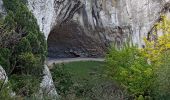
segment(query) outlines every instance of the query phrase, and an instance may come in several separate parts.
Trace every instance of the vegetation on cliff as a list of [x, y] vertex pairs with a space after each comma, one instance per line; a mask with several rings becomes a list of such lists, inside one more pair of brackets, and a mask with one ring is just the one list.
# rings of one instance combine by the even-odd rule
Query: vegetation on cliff
[[[162, 16], [161, 21], [156, 24], [155, 27], [155, 31], [152, 36], [157, 37], [155, 38], [150, 38], [149, 40], [145, 39], [145, 44], [146, 44], [145, 48], [139, 49], [137, 47], [133, 46], [127, 46], [127, 45], [119, 50], [115, 48], [111, 48], [110, 52], [107, 56], [106, 59], [108, 70], [108, 75], [113, 79], [117, 81], [125, 90], [130, 97], [128, 97], [132, 99], [143, 100], [153, 100], [151, 99], [158, 100], [169, 100], [170, 96], [170, 78], [169, 80], [170, 74], [170, 58], [169, 60], [170, 53], [169, 48], [170, 50], [170, 21], [164, 16]], [[158, 37], [157, 33], [159, 32], [163, 33], [162, 34], [162, 36]]]
[[[73, 100], [77, 99], [92, 100], [111, 100], [116, 99], [145, 100], [169, 100], [170, 96], [170, 28], [170, 21], [164, 16], [162, 16], [160, 21], [154, 27], [155, 30], [152, 35], [148, 39], [144, 39], [145, 43], [145, 47], [140, 49], [135, 46], [127, 44], [123, 47], [119, 49], [115, 47], [111, 47], [109, 52], [106, 57], [106, 65], [102, 62], [77, 62], [58, 65], [54, 65], [51, 70], [55, 86], [59, 94], [63, 100]], [[0, 100], [13, 100], [12, 95], [13, 90], [16, 94], [16, 98], [23, 99], [29, 99], [35, 96], [39, 92], [40, 88], [40, 82], [42, 79], [43, 74], [44, 62], [47, 52], [47, 48], [45, 39], [43, 33], [41, 33], [38, 25], [36, 20], [33, 15], [28, 9], [26, 5], [28, 0], [3, 0], [4, 6], [6, 9], [7, 13], [6, 17], [0, 16], [0, 65], [2, 65], [6, 72], [9, 80], [5, 85], [5, 81], [0, 82]], [[158, 32], [162, 33], [162, 36], [158, 37]]]
[[40, 32], [39, 27], [36, 20], [31, 12], [30, 12], [25, 4], [27, 0], [3, 0], [4, 6], [6, 8], [7, 14], [5, 18], [2, 17], [0, 21], [0, 65], [2, 65], [6, 71], [9, 78], [9, 80], [12, 84], [12, 88], [16, 93], [17, 95], [24, 96], [30, 96], [34, 93], [38, 91], [39, 91], [39, 86], [40, 80], [42, 76], [42, 71], [44, 67], [43, 66], [46, 54], [46, 42], [42, 32]]

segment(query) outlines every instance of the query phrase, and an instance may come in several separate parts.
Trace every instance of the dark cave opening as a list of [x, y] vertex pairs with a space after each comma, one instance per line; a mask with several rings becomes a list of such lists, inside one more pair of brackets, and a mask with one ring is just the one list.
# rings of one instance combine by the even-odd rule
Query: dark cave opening
[[90, 36], [92, 37], [86, 35], [81, 27], [77, 24], [73, 22], [69, 22], [69, 23], [59, 26], [55, 26], [51, 31], [49, 35], [47, 40], [48, 50], [48, 57], [51, 58], [67, 58], [84, 57], [99, 57], [103, 56], [103, 53], [104, 51], [101, 45], [97, 40], [95, 36], [96, 35]]

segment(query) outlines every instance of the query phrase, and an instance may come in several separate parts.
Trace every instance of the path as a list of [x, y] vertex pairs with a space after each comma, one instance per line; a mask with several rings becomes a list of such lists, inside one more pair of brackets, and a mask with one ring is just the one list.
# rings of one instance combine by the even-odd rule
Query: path
[[71, 62], [84, 61], [98, 61], [102, 62], [106, 59], [102, 58], [67, 58], [57, 59], [51, 58], [47, 58], [46, 64], [49, 66], [51, 66], [54, 62], [56, 64], [67, 63]]

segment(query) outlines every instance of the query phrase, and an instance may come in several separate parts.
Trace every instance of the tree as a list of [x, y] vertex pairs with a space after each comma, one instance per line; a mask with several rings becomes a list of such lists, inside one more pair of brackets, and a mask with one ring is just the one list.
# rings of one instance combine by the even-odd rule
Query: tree
[[[0, 64], [3, 64], [4, 69], [8, 66], [11, 66], [6, 70], [8, 73], [10, 81], [16, 77], [11, 77], [15, 74], [18, 77], [20, 77], [24, 75], [25, 79], [26, 77], [30, 77], [25, 80], [24, 78], [18, 78], [20, 81], [16, 80], [18, 81], [16, 87], [13, 84], [12, 87], [16, 89], [16, 88], [21, 89], [20, 84], [22, 84], [22, 86], [28, 86], [28, 88], [23, 87], [25, 91], [16, 91], [17, 94], [24, 94], [21, 96], [30, 96], [33, 92], [30, 88], [36, 86], [37, 88], [39, 84], [39, 80], [40, 80], [42, 76], [42, 72], [46, 54], [47, 50], [46, 42], [43, 33], [40, 32], [39, 27], [36, 20], [33, 15], [28, 9], [26, 5], [25, 5], [27, 0], [3, 0], [4, 7], [5, 7], [8, 14], [5, 19], [0, 21]], [[9, 50], [9, 51], [7, 56], [3, 54], [5, 49]], [[38, 79], [37, 80], [34, 85], [33, 81], [34, 79]], [[29, 82], [29, 85], [26, 83]], [[23, 93], [18, 93], [18, 92], [22, 92]], [[25, 93], [25, 92], [29, 92], [30, 93]]]
[[40, 47], [40, 42], [38, 40], [36, 35], [32, 33], [29, 33], [26, 38], [28, 39], [29, 42], [30, 40], [31, 49], [32, 47], [32, 52], [35, 54], [39, 53]]
[[18, 46], [17, 44], [15, 48], [15, 53], [18, 54], [26, 52], [31, 52], [31, 47], [30, 43], [27, 38], [23, 37], [19, 43], [18, 42]]
[[106, 58], [106, 61], [108, 69], [108, 74], [112, 79], [117, 81], [128, 93], [134, 97], [137, 96], [137, 97], [140, 95], [146, 96], [150, 94], [150, 89], [152, 81], [153, 73], [152, 68], [147, 62], [147, 60], [135, 46], [133, 46], [131, 47], [127, 46], [122, 47], [124, 48], [118, 49], [114, 47], [111, 48], [109, 53]]
[[[152, 63], [153, 64], [160, 64], [159, 59], [160, 61], [161, 57], [162, 53], [163, 53], [168, 50], [170, 49], [170, 33], [169, 35], [170, 31], [170, 20], [167, 20], [169, 19], [165, 16], [162, 16], [160, 22], [156, 23], [154, 29], [155, 27], [155, 30], [151, 36], [157, 37], [156, 39], [149, 39], [151, 40], [144, 39], [145, 41], [145, 48], [141, 49], [143, 53], [143, 55], [149, 59]], [[162, 33], [162, 36], [158, 37], [158, 32], [159, 33]]]
[[40, 58], [35, 57], [32, 53], [29, 53], [28, 52], [20, 54], [18, 58], [20, 60], [18, 61], [20, 64], [21, 70], [23, 74], [30, 75], [35, 75], [39, 76], [41, 74], [42, 70], [41, 71], [42, 67], [42, 66], [40, 62]]

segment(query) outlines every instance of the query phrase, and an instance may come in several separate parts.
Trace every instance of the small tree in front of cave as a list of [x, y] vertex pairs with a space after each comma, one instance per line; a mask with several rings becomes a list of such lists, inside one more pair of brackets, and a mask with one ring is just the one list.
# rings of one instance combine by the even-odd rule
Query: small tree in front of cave
[[[152, 64], [156, 63], [154, 64], [160, 64], [159, 59], [161, 59], [162, 52], [163, 54], [164, 52], [169, 50], [170, 48], [170, 20], [165, 16], [161, 16], [161, 21], [155, 24], [155, 30], [151, 36], [158, 37], [155, 39], [150, 40], [144, 39], [145, 43], [145, 48], [141, 49], [143, 53], [144, 56], [148, 58], [151, 62]], [[158, 34], [160, 34], [161, 32], [162, 36], [158, 36]]]
[[[110, 76], [124, 87], [125, 90], [128, 91], [128, 94], [132, 94], [132, 97], [139, 97], [136, 99], [140, 99], [142, 100], [151, 97], [156, 100], [160, 100], [161, 99], [165, 100], [169, 100], [170, 96], [170, 77], [170, 58], [169, 60], [170, 52], [170, 21], [166, 16], [162, 16], [160, 22], [159, 22], [154, 26], [155, 30], [152, 35], [153, 36], [157, 38], [152, 38], [148, 40], [144, 38], [145, 42], [145, 48], [141, 49], [137, 49], [136, 47], [125, 47], [119, 50], [118, 49], [113, 47], [110, 51], [108, 55], [106, 60], [108, 68], [108, 75]], [[162, 34], [160, 37], [157, 35], [161, 33]]]
[[138, 48], [134, 46], [130, 47], [129, 45], [125, 45], [123, 48], [119, 49], [118, 49], [114, 47], [111, 48], [109, 53], [106, 58], [106, 61], [108, 69], [107, 74], [108, 72], [109, 77], [113, 78], [112, 79], [117, 81], [131, 96], [135, 98], [135, 97], [144, 96], [144, 97], [149, 95], [150, 93], [150, 88], [151, 86], [153, 73], [151, 65], [150, 66], [147, 62], [147, 59], [142, 55]]
[[[170, 98], [170, 78], [170, 59], [169, 60], [170, 52], [170, 21], [166, 16], [162, 16], [160, 22], [159, 21], [156, 25], [155, 23], [155, 30], [157, 30], [153, 32], [153, 35], [158, 37], [156, 39], [150, 40], [145, 39], [145, 41], [146, 47], [141, 50], [143, 54], [151, 63], [154, 74], [154, 79], [152, 87], [152, 94], [155, 99], [161, 99], [168, 100], [168, 98]], [[159, 38], [157, 35], [161, 33], [162, 34]]]

